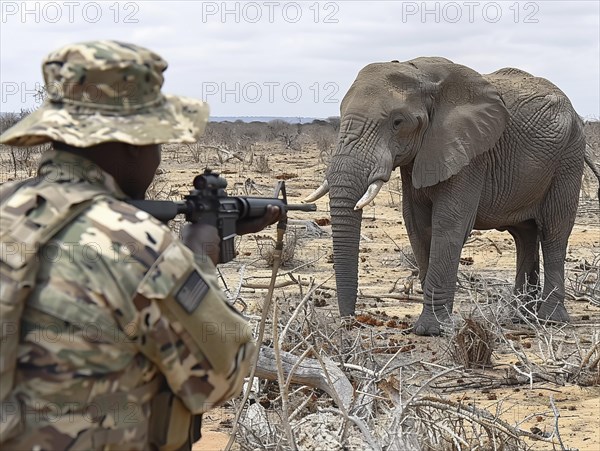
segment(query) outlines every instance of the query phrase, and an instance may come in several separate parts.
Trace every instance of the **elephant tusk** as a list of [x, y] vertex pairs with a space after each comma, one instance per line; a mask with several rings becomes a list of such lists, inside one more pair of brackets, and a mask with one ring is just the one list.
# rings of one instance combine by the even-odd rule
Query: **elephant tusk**
[[319, 188], [318, 188], [312, 193], [305, 198], [304, 197], [303, 202], [313, 202], [318, 199], [320, 198], [329, 192], [329, 185], [327, 180], [325, 180]]
[[371, 183], [367, 190], [361, 199], [357, 203], [354, 208], [354, 210], [360, 210], [374, 200], [377, 195], [384, 184], [384, 180], [376, 180], [375, 182]]

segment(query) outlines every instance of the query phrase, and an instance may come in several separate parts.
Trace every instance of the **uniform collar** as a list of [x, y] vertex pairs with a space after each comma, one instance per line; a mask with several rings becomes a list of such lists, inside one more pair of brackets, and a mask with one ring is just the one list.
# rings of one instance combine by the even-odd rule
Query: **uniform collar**
[[38, 170], [38, 176], [52, 182], [86, 182], [98, 186], [119, 200], [129, 198], [120, 188], [112, 176], [91, 161], [83, 157], [70, 152], [63, 151], [51, 149], [43, 153]]

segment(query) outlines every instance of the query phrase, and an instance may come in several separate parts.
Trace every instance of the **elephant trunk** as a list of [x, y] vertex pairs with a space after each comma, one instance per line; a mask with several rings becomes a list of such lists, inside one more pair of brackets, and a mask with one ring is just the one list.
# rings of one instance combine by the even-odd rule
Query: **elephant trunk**
[[333, 239], [333, 252], [339, 309], [341, 317], [354, 315], [358, 284], [358, 265], [362, 215], [362, 208], [374, 199], [383, 183], [389, 179], [392, 169], [392, 160], [390, 152], [383, 144], [376, 122], [350, 115], [347, 115], [341, 123], [338, 146], [333, 155], [327, 173], [327, 185], [329, 189], [331, 220]]
[[363, 194], [356, 191], [356, 186], [352, 187], [335, 185], [331, 188], [330, 197], [331, 218], [333, 238], [333, 252], [339, 310], [342, 317], [354, 315], [358, 284], [358, 260], [362, 214], [362, 210], [354, 210], [357, 199]]

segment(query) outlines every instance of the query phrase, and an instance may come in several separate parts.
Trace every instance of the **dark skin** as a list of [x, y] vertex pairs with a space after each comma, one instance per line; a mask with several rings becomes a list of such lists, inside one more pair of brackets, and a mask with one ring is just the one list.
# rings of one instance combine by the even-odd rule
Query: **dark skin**
[[[54, 143], [54, 148], [78, 154], [90, 160], [113, 177], [123, 192], [132, 199], [140, 200], [145, 198], [146, 191], [151, 184], [161, 160], [161, 145], [136, 146], [120, 142], [108, 142], [86, 148], [78, 148], [59, 143]], [[204, 224], [186, 224], [182, 232], [184, 244], [197, 254], [210, 257], [215, 266], [219, 260], [219, 249], [220, 239], [216, 227]], [[262, 217], [249, 220], [242, 220], [237, 222], [236, 233], [240, 235], [258, 232], [279, 220], [281, 213], [279, 207], [268, 205], [266, 214]]]

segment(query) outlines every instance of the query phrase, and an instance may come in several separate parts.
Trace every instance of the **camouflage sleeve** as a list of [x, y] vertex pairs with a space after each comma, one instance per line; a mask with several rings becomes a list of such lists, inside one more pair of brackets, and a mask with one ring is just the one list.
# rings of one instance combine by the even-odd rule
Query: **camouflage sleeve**
[[194, 414], [202, 413], [232, 398], [239, 392], [244, 378], [248, 372], [252, 355], [255, 350], [251, 328], [241, 315], [226, 303], [214, 271], [214, 265], [209, 271], [207, 263], [197, 264], [191, 251], [180, 242], [174, 240], [159, 257], [147, 273], [138, 288], [134, 298], [134, 303], [137, 314], [137, 340], [142, 351], [158, 368], [165, 376], [170, 388]]
[[97, 203], [64, 234], [64, 242], [77, 242], [85, 248], [94, 249], [103, 258], [90, 261], [79, 269], [85, 274], [85, 283], [90, 292], [101, 294], [97, 301], [110, 303], [114, 317], [131, 342], [163, 373], [171, 389], [195, 415], [231, 398], [237, 393], [248, 370], [254, 347], [250, 325], [226, 303], [211, 263], [196, 261], [194, 254], [180, 241], [176, 239], [168, 228], [144, 212], [122, 202], [107, 200]]

